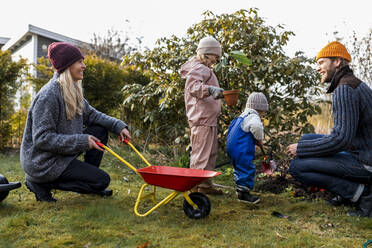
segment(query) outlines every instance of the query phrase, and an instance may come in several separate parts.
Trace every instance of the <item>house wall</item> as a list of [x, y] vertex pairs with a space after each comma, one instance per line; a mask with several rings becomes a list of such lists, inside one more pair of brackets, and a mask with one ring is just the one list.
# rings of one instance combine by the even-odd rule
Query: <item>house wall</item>
[[[27, 63], [32, 63], [34, 58], [34, 39], [31, 37], [28, 42], [27, 42], [18, 50], [12, 54], [12, 59], [13, 61], [17, 61], [21, 58], [27, 59]], [[16, 94], [15, 99], [14, 105], [15, 111], [19, 111], [18, 110], [20, 106], [20, 91], [18, 90]], [[35, 73], [35, 71], [30, 66], [29, 71], [31, 73]], [[27, 84], [27, 83], [28, 82], [24, 83]]]
[[14, 53], [12, 54], [12, 58], [14, 61], [18, 61], [20, 58], [20, 57], [24, 58], [28, 60], [28, 63], [32, 63], [34, 60], [34, 38], [32, 37], [28, 42], [24, 44], [21, 48]]
[[40, 36], [37, 36], [38, 41], [37, 44], [37, 56], [38, 58], [43, 57], [47, 57], [48, 47], [52, 42], [56, 42], [56, 40], [55, 40]]
[[[14, 61], [18, 61], [21, 57], [25, 59], [27, 59], [27, 63], [32, 64], [30, 63], [34, 63], [36, 57], [35, 56], [35, 52], [34, 52], [36, 44], [35, 42], [37, 37], [36, 35], [32, 35], [30, 39], [21, 47], [18, 50], [12, 54], [12, 58]], [[20, 100], [20, 92], [18, 91], [17, 90], [15, 102], [15, 107], [14, 105], [16, 112], [19, 108]], [[29, 73], [33, 75], [36, 75], [36, 71], [33, 66], [29, 66]], [[33, 100], [35, 93], [33, 90], [30, 90], [31, 96]], [[24, 81], [23, 85], [28, 85], [29, 83], [30, 82]]]

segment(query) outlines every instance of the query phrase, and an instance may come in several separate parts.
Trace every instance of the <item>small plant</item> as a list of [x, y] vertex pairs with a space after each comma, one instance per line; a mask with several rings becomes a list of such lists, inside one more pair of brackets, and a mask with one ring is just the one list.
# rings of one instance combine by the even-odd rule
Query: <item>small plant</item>
[[292, 185], [289, 185], [286, 189], [285, 187], [285, 191], [290, 197], [294, 197], [295, 196], [295, 192]]
[[[229, 79], [229, 70], [230, 68], [228, 67], [229, 63], [229, 59], [224, 57], [222, 57], [220, 61], [215, 67], [215, 71], [216, 73], [220, 71], [221, 71], [221, 76], [220, 81], [225, 83], [226, 84], [230, 85], [228, 81]], [[241, 51], [231, 51], [228, 55], [228, 57], [232, 57], [233, 58], [239, 62], [246, 66], [248, 66], [252, 65], [252, 63], [250, 59]]]

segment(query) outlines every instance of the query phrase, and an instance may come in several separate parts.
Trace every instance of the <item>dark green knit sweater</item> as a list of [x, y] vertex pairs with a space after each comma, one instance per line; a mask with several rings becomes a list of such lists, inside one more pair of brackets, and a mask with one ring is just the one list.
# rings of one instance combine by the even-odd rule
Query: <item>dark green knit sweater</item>
[[370, 87], [355, 77], [349, 67], [347, 66], [337, 71], [331, 83], [329, 92], [333, 92], [332, 99], [332, 103], [334, 118], [334, 126], [330, 134], [318, 139], [312, 140], [304, 140], [299, 142], [297, 149], [297, 156], [302, 157], [313, 157], [328, 156], [343, 151], [349, 152], [361, 163], [365, 165], [372, 166], [372, 91]]

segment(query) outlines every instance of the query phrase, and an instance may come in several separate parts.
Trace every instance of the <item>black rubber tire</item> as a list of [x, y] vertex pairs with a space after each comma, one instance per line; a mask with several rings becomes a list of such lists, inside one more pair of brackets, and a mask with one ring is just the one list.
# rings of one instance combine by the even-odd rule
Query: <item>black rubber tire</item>
[[[7, 189], [6, 191], [4, 191], [0, 192], [0, 202], [1, 202], [8, 196], [9, 192]], [[1, 173], [0, 176], [0, 184], [7, 184], [9, 183], [5, 176], [4, 177]]]
[[194, 203], [198, 206], [198, 209], [196, 210], [188, 203], [185, 198], [183, 205], [183, 209], [187, 217], [191, 218], [192, 219], [201, 219], [206, 217], [210, 214], [211, 208], [211, 204], [209, 198], [205, 195], [201, 193], [197, 192], [192, 192], [194, 193], [189, 194], [189, 196]]

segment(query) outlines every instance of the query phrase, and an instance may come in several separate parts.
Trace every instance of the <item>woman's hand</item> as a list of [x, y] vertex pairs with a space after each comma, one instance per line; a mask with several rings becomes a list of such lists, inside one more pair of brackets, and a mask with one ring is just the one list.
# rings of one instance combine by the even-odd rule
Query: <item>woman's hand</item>
[[96, 150], [104, 151], [100, 146], [96, 144], [96, 141], [100, 142], [100, 140], [94, 136], [90, 135], [88, 137], [89, 145], [89, 149], [98, 149]]
[[296, 155], [296, 154], [298, 143], [294, 143], [296, 144], [292, 144], [287, 147], [286, 152], [287, 154], [293, 157], [297, 156]]
[[123, 141], [125, 139], [129, 141], [131, 138], [130, 134], [127, 128], [123, 128], [121, 132], [120, 133], [120, 140]]

